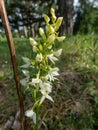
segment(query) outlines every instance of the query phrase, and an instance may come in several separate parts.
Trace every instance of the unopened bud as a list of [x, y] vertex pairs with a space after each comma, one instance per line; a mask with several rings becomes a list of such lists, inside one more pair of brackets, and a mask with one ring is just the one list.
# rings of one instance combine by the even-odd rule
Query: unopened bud
[[32, 46], [36, 46], [37, 44], [37, 42], [32, 38], [30, 38], [30, 43]]
[[63, 18], [64, 17], [59, 17], [56, 22], [55, 27], [56, 32], [57, 31], [61, 25]]
[[39, 28], [39, 33], [42, 37], [44, 35], [44, 31], [43, 28]]
[[52, 34], [48, 37], [47, 42], [52, 43], [54, 42], [55, 38], [55, 34]]
[[65, 38], [65, 36], [63, 36], [55, 38], [60, 42], [62, 42]]
[[55, 14], [55, 10], [52, 8], [51, 7], [50, 12], [52, 15]]
[[50, 19], [45, 13], [44, 16], [44, 20], [47, 22], [45, 23], [49, 23]]
[[50, 12], [52, 15], [52, 22], [54, 23], [56, 20], [55, 11], [52, 7], [50, 10]]
[[54, 29], [51, 25], [47, 28], [49, 29], [47, 30], [49, 34], [53, 34], [55, 30]]

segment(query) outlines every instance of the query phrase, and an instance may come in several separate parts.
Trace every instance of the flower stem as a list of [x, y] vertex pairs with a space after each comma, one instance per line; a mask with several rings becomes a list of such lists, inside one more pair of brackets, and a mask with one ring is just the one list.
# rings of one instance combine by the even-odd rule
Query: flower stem
[[38, 124], [39, 114], [40, 110], [40, 106], [38, 105], [36, 109], [36, 123], [34, 129], [35, 130], [39, 130]]

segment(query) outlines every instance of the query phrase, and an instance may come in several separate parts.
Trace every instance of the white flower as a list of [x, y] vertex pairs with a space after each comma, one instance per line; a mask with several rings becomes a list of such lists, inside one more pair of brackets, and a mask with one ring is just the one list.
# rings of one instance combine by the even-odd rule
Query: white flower
[[40, 86], [41, 90], [40, 90], [43, 95], [46, 93], [50, 93], [52, 88], [53, 87], [49, 84], [51, 83], [41, 83]]
[[62, 51], [62, 49], [60, 49], [55, 52], [54, 53], [55, 56], [59, 57], [61, 55]]
[[39, 104], [41, 105], [45, 99], [46, 98], [51, 101], [54, 102], [51, 96], [47, 94], [46, 94], [44, 95], [43, 95], [41, 99]]
[[25, 112], [25, 116], [30, 117], [32, 117], [34, 113], [33, 110], [28, 110]]
[[50, 83], [50, 82], [46, 83], [41, 83], [40, 86], [41, 90], [40, 90], [43, 96], [42, 97], [40, 101], [40, 104], [42, 104], [42, 103], [45, 99], [46, 98], [52, 101], [53, 101], [52, 97], [50, 95], [49, 97], [49, 93], [52, 91], [52, 87]]
[[36, 87], [37, 84], [40, 84], [41, 80], [38, 78], [32, 78], [32, 81], [28, 84], [33, 85]]
[[36, 59], [37, 61], [41, 62], [42, 60], [42, 54], [40, 53], [41, 54], [37, 54]]
[[58, 78], [54, 77], [59, 75], [58, 71], [60, 70], [56, 67], [54, 68], [50, 68], [50, 70], [48, 74], [46, 75], [46, 79], [52, 81], [53, 81]]
[[57, 67], [54, 68], [50, 68], [50, 72], [53, 74], [55, 75], [53, 76], [57, 76], [59, 74], [55, 73], [59, 71], [59, 68]]
[[53, 63], [55, 62], [53, 61], [58, 61], [58, 60], [53, 54], [49, 54], [48, 56], [47, 54], [47, 58], [49, 58], [49, 60]]
[[32, 110], [28, 110], [25, 112], [25, 116], [32, 118], [33, 118], [33, 121], [36, 125], [36, 113], [31, 109]]

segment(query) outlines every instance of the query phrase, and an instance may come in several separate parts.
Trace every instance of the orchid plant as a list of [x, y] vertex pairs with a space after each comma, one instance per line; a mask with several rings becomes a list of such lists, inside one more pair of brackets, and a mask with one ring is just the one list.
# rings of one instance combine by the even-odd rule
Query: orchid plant
[[61, 17], [57, 18], [55, 14], [55, 11], [52, 7], [50, 10], [51, 16], [52, 14], [51, 20], [45, 13], [44, 15], [44, 19], [46, 23], [46, 27], [44, 31], [44, 29], [40, 27], [39, 30], [39, 35], [40, 35], [38, 40], [34, 40], [33, 38], [30, 38], [30, 43], [32, 47], [33, 54], [33, 59], [30, 59], [26, 57], [23, 57], [24, 65], [22, 65], [23, 73], [25, 77], [25, 78], [21, 80], [21, 84], [24, 86], [26, 86], [26, 88], [32, 95], [33, 100], [33, 104], [32, 108], [31, 108], [25, 112], [25, 115], [28, 117], [32, 118], [35, 124], [35, 130], [38, 130], [38, 120], [40, 107], [45, 99], [49, 99], [50, 101], [54, 102], [50, 94], [52, 92], [53, 82], [57, 79], [59, 68], [57, 67], [55, 67], [55, 62], [58, 61], [59, 56], [61, 55], [62, 49], [56, 50], [54, 48], [55, 40], [62, 42], [65, 38], [65, 36], [63, 36], [59, 37], [58, 34], [59, 36], [58, 30], [62, 22], [63, 18]]

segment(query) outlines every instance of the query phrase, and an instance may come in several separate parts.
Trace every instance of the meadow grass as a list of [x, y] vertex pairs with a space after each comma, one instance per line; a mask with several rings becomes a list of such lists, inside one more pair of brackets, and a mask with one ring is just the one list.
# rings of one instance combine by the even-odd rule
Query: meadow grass
[[[84, 78], [85, 75], [84, 72], [88, 74], [86, 75], [89, 76], [88, 72], [92, 72], [90, 76], [94, 75], [92, 76], [98, 77], [98, 37], [95, 35], [85, 35], [87, 36], [75, 35], [77, 36], [70, 37], [66, 37], [66, 39], [61, 43], [56, 43], [55, 48], [57, 49], [62, 48], [63, 50], [62, 54], [59, 61], [58, 60], [57, 65], [60, 69], [60, 73], [64, 72], [64, 73], [72, 71], [77, 72], [82, 72]], [[90, 113], [88, 108], [87, 106], [87, 110], [83, 111], [82, 115], [79, 117], [79, 121], [78, 118], [74, 119], [72, 111], [73, 107], [71, 107], [71, 111], [70, 116], [66, 117], [62, 114], [66, 114], [65, 110], [64, 105], [66, 106], [66, 102], [70, 99], [70, 96], [74, 96], [72, 97], [76, 102], [78, 101], [76, 100], [81, 101], [79, 98], [80, 94], [78, 90], [75, 90], [78, 88], [72, 88], [74, 87], [74, 83], [68, 83], [72, 81], [72, 77], [68, 77], [68, 82], [67, 79], [63, 77], [64, 79], [60, 81], [62, 87], [59, 88], [55, 88], [56, 93], [54, 96], [55, 103], [53, 105], [53, 112], [50, 114], [51, 118], [47, 117], [45, 119], [46, 124], [49, 126], [49, 130], [59, 130], [59, 129], [64, 127], [65, 129], [65, 123], [67, 127], [68, 126], [72, 126], [75, 127], [71, 130], [79, 130], [77, 129], [84, 130], [93, 130], [92, 127], [94, 123], [95, 119], [95, 115], [93, 118], [92, 113]], [[6, 97], [4, 98], [6, 102], [2, 102], [0, 107], [1, 107], [0, 111], [5, 113], [4, 115], [8, 115], [4, 117], [6, 117], [7, 119], [11, 113], [10, 108], [14, 108], [16, 104], [17, 100], [17, 95], [15, 89], [15, 85], [13, 80], [13, 76], [11, 60], [8, 45], [6, 38], [1, 38], [0, 41], [0, 69], [4, 71], [5, 75], [5, 79], [2, 81], [0, 81], [2, 84], [6, 84], [6, 87], [2, 89], [4, 92], [6, 88], [6, 91], [5, 96], [8, 96], [6, 101]], [[14, 38], [17, 62], [18, 64], [19, 72], [21, 75], [21, 70], [20, 66], [23, 64], [22, 57], [27, 57], [31, 58], [33, 55], [32, 48], [30, 44], [29, 43], [29, 39], [25, 38]], [[91, 86], [98, 85], [97, 81], [94, 80], [96, 79], [90, 79], [90, 81], [86, 80], [81, 87], [83, 86], [83, 89], [88, 90], [88, 86]], [[92, 107], [94, 112], [97, 110], [98, 102], [98, 94], [94, 93], [96, 91], [94, 91], [92, 96], [89, 98], [92, 98], [94, 106], [89, 106]], [[42, 111], [46, 111], [47, 107], [50, 110], [49, 104], [46, 101], [46, 104]], [[70, 95], [70, 92], [67, 92], [66, 89], [71, 90], [71, 91], [73, 95]], [[80, 96], [84, 99], [84, 95]], [[1, 115], [0, 117], [2, 120], [3, 118]], [[89, 101], [87, 99], [85, 102]], [[55, 117], [55, 123], [54, 120], [54, 116]], [[59, 87], [57, 83], [56, 87], [58, 86]], [[57, 118], [55, 114], [57, 114]], [[85, 127], [84, 129], [81, 127]], [[59, 77], [62, 78], [62, 77], [63, 76]], [[96, 89], [95, 87], [94, 90]], [[68, 107], [70, 106], [69, 104]], [[4, 108], [6, 107], [7, 109]]]

